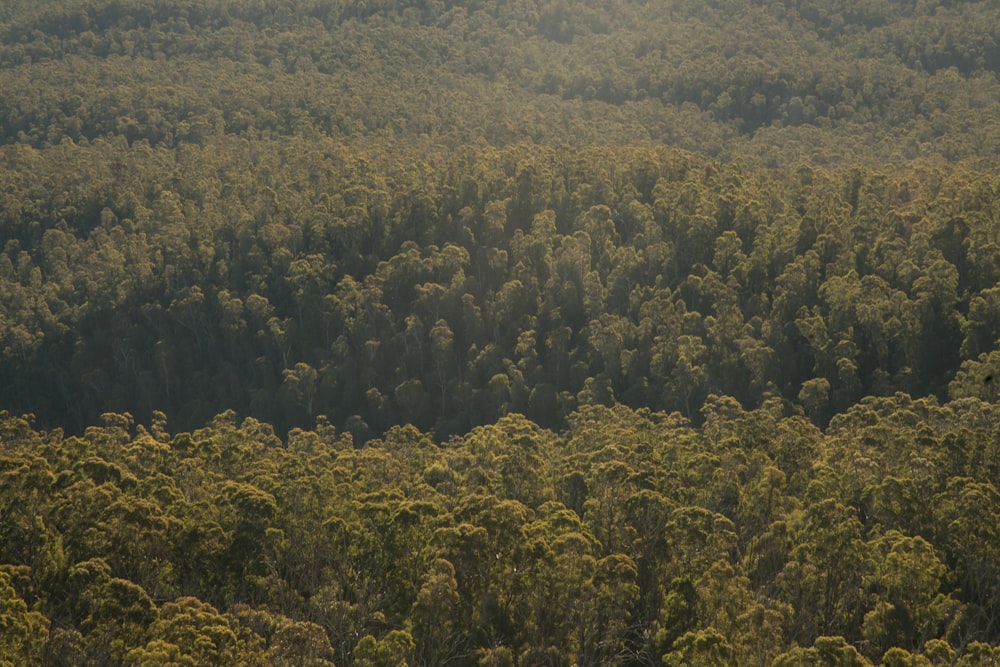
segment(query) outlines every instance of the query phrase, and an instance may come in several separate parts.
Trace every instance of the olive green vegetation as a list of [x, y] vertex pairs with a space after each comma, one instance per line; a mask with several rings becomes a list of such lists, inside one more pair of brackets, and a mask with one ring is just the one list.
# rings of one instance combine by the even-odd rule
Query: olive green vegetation
[[865, 399], [833, 419], [825, 432], [775, 398], [748, 412], [734, 398], [710, 396], [699, 429], [677, 415], [594, 405], [576, 411], [560, 434], [513, 414], [439, 445], [413, 426], [394, 427], [362, 448], [323, 419], [314, 430], [293, 429], [283, 441], [265, 423], [226, 412], [192, 433], [171, 434], [162, 413], [146, 428], [112, 412], [79, 437], [35, 430], [26, 419], [3, 416], [0, 467], [0, 612], [0, 654], [13, 664], [218, 665], [437, 665], [772, 664], [795, 665], [989, 665], [1000, 659], [999, 496], [992, 482], [1000, 472], [1000, 406], [972, 397], [945, 403], [898, 395]]
[[467, 2], [363, 0], [11, 0], [0, 5], [0, 438], [0, 664], [338, 664], [342, 665], [783, 664], [987, 665], [1000, 658], [1000, 513], [997, 390], [1000, 374], [1000, 7], [995, 2], [535, 0]]

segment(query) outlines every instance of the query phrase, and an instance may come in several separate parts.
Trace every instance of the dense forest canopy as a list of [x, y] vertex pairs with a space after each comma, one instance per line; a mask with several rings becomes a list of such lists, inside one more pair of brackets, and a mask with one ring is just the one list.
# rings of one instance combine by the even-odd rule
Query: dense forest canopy
[[1000, 379], [1000, 4], [875, 0], [482, 0], [6, 0], [0, 17], [0, 664], [195, 665], [991, 664], [1000, 659], [1000, 565], [997, 385]]
[[452, 3], [433, 1], [218, 0], [213, 2], [151, 0], [8, 3], [0, 61], [5, 94], [0, 109], [3, 139], [36, 145], [117, 135], [168, 147], [225, 134], [321, 135], [413, 142], [419, 138], [452, 148], [484, 141], [499, 147], [514, 142], [588, 144], [658, 142], [724, 158], [745, 153], [776, 164], [865, 160], [903, 162], [922, 156], [994, 156], [1000, 146], [997, 72], [1000, 67], [1000, 8], [994, 2], [771, 2], [683, 0], [656, 4], [636, 0]]
[[777, 399], [748, 412], [731, 398], [713, 396], [706, 404], [704, 426], [694, 429], [679, 416], [605, 405], [580, 408], [559, 435], [513, 414], [438, 446], [413, 426], [395, 427], [360, 449], [323, 419], [315, 430], [294, 429], [283, 442], [266, 423], [225, 412], [194, 432], [172, 434], [162, 413], [146, 428], [113, 413], [79, 437], [40, 432], [25, 420], [4, 415], [0, 544], [1, 655], [13, 664], [212, 665], [514, 665], [991, 665], [999, 658], [1000, 581], [997, 577], [1000, 439], [998, 405], [969, 397], [946, 404], [898, 395], [864, 400], [833, 419], [825, 434], [801, 415], [789, 415]]

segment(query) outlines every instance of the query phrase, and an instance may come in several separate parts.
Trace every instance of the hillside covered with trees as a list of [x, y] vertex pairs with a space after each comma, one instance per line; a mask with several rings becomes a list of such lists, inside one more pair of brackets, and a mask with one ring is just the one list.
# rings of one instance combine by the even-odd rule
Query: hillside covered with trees
[[192, 433], [171, 433], [161, 413], [148, 429], [114, 413], [79, 437], [39, 432], [22, 418], [3, 420], [1, 572], [4, 655], [15, 664], [225, 665], [573, 664], [764, 665], [991, 665], [999, 658], [1000, 579], [995, 576], [1000, 550], [1000, 497], [993, 483], [1000, 471], [998, 406], [969, 398], [945, 404], [899, 395], [864, 400], [833, 419], [825, 432], [775, 399], [749, 412], [731, 398], [714, 396], [705, 404], [703, 427], [693, 428], [681, 416], [594, 405], [576, 411], [561, 434], [542, 428], [523, 416], [509, 415], [439, 445], [412, 426], [394, 427], [361, 448], [322, 419], [315, 430], [294, 429], [283, 441], [263, 422], [226, 413]]
[[1000, 8], [993, 2], [754, 0], [444, 2], [440, 0], [8, 0], [0, 10], [0, 664], [265, 664], [414, 665], [786, 664], [986, 665], [1000, 659], [1000, 565], [997, 384], [1000, 380]]

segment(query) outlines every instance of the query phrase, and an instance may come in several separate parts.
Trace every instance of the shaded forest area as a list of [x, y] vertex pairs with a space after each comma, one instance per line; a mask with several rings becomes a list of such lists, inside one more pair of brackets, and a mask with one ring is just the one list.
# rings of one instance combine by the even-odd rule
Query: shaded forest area
[[988, 665], [1000, 660], [1000, 563], [997, 394], [1000, 323], [1000, 8], [994, 2], [521, 0], [455, 3], [436, 0], [7, 0], [0, 16], [0, 664], [101, 665], [654, 665]]
[[396, 424], [411, 423], [446, 437], [515, 411], [556, 429], [578, 405], [619, 402], [698, 417], [700, 404], [709, 393], [733, 395], [748, 409], [775, 395], [799, 404], [821, 425], [866, 394], [969, 395], [995, 341], [998, 322], [997, 178], [985, 160], [1000, 149], [996, 5], [985, 2], [930, 9], [899, 4], [671, 3], [668, 8], [623, 1], [610, 6], [520, 3], [471, 5], [317, 2], [80, 2], [9, 6], [0, 29], [0, 139], [2, 145], [0, 297], [0, 405], [78, 434], [106, 411], [129, 412], [144, 424], [160, 409], [180, 428], [194, 429], [227, 408], [274, 424], [280, 434], [324, 415], [362, 442]]
[[48, 148], [8, 147], [3, 224], [11, 235], [0, 258], [3, 358], [2, 404], [38, 415], [41, 422], [80, 432], [106, 410], [131, 413], [145, 424], [158, 409], [187, 430], [230, 408], [286, 429], [312, 426], [320, 413], [362, 442], [396, 424], [411, 423], [445, 437], [516, 411], [554, 429], [579, 405], [615, 403], [677, 412], [695, 421], [708, 394], [731, 395], [749, 409], [776, 395], [799, 405], [820, 425], [867, 394], [986, 396], [1000, 318], [997, 176], [971, 168], [919, 167], [893, 174], [856, 168], [835, 173], [805, 166], [777, 179], [667, 148], [603, 147], [575, 150], [522, 145], [380, 167], [329, 139], [248, 140], [228, 138], [176, 150], [104, 141]]

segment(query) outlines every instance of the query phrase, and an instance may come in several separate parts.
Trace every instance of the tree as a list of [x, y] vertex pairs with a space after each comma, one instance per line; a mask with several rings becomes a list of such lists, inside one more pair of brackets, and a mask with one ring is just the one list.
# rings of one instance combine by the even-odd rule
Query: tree
[[829, 417], [830, 383], [827, 378], [813, 378], [803, 383], [798, 398], [810, 418], [818, 425], [824, 425]]
[[232, 586], [236, 587], [237, 595], [242, 597], [259, 584], [267, 572], [263, 557], [268, 545], [277, 535], [268, 532], [277, 511], [277, 505], [274, 496], [252, 485], [228, 481], [223, 488], [223, 498], [233, 514], [227, 559], [232, 570]]
[[872, 663], [858, 653], [857, 649], [847, 644], [843, 637], [836, 636], [832, 637], [821, 636], [816, 639], [812, 647], [808, 648], [796, 648], [780, 655], [775, 660], [773, 665], [781, 667], [790, 667], [794, 665], [814, 665], [826, 667], [869, 667]]
[[831, 631], [845, 632], [852, 630], [856, 633], [867, 605], [862, 580], [873, 566], [863, 541], [863, 528], [854, 511], [832, 498], [822, 498], [807, 508], [796, 530], [793, 558], [785, 566], [780, 575], [782, 591], [780, 599], [795, 608], [795, 614], [790, 623], [790, 630], [800, 643], [809, 643]]
[[662, 657], [663, 664], [673, 666], [696, 664], [718, 667], [732, 663], [734, 653], [732, 648], [720, 632], [713, 628], [685, 633], [674, 644], [675, 648]]
[[459, 602], [458, 586], [455, 577], [455, 569], [447, 560], [438, 559], [434, 563], [416, 598], [411, 616], [412, 620], [412, 633], [417, 639], [417, 652], [423, 664], [438, 665], [446, 663], [453, 655], [457, 638], [454, 632], [452, 619]]
[[334, 652], [322, 627], [307, 621], [286, 622], [276, 633], [271, 646], [267, 652], [267, 660], [269, 664], [282, 667], [298, 665], [305, 667], [332, 667], [334, 663], [329, 659]]
[[884, 652], [893, 646], [915, 651], [929, 639], [940, 635], [945, 620], [957, 611], [957, 603], [939, 592], [942, 584], [941, 578], [947, 568], [937, 557], [931, 544], [920, 537], [909, 538], [892, 531], [879, 540], [875, 548], [879, 556], [874, 577], [879, 589], [879, 601], [865, 617], [863, 624], [864, 637], [871, 643], [874, 653]]
[[45, 646], [49, 639], [49, 620], [37, 611], [29, 611], [27, 605], [11, 585], [11, 576], [7, 573], [0, 570], [0, 664], [13, 666], [19, 664], [37, 664], [42, 661]]
[[431, 329], [429, 333], [432, 359], [436, 372], [436, 379], [441, 392], [440, 397], [439, 409], [442, 413], [447, 412], [449, 381], [449, 372], [454, 364], [455, 353], [453, 348], [454, 342], [454, 334], [445, 320], [439, 319]]
[[[118, 661], [126, 657], [130, 650], [143, 645], [147, 636], [148, 629], [157, 617], [157, 611], [153, 602], [143, 589], [129, 581], [111, 577], [105, 565], [98, 560], [78, 565], [70, 573], [71, 582], [79, 588], [80, 617], [79, 626], [86, 639], [88, 655]], [[85, 572], [90, 566], [97, 566], [93, 572]]]
[[371, 635], [366, 635], [359, 640], [354, 650], [355, 663], [361, 667], [405, 667], [413, 662], [416, 647], [413, 639], [409, 633], [401, 630], [393, 630], [381, 639], [377, 640]]
[[159, 612], [157, 620], [152, 623], [149, 630], [152, 639], [145, 647], [133, 649], [127, 656], [127, 661], [134, 665], [161, 664], [158, 660], [171, 656], [177, 656], [179, 660], [190, 664], [221, 665], [230, 664], [239, 655], [237, 637], [227, 620], [213, 607], [194, 598], [184, 597], [163, 605]]
[[940, 532], [935, 542], [944, 545], [946, 562], [952, 563], [953, 575], [960, 584], [962, 592], [960, 599], [972, 607], [967, 613], [970, 623], [968, 630], [973, 637], [993, 637], [995, 632], [994, 612], [1000, 605], [1000, 590], [992, 573], [998, 560], [996, 549], [997, 541], [992, 535], [997, 529], [994, 522], [985, 518], [1000, 507], [1000, 495], [992, 484], [967, 478], [952, 478], [945, 489], [935, 499], [935, 523]]
[[[315, 405], [317, 392], [318, 374], [315, 368], [303, 362], [297, 362], [294, 367], [283, 371], [284, 380], [281, 391], [289, 405], [303, 410], [307, 418], [311, 420], [315, 417]], [[292, 424], [296, 421], [293, 417]]]

